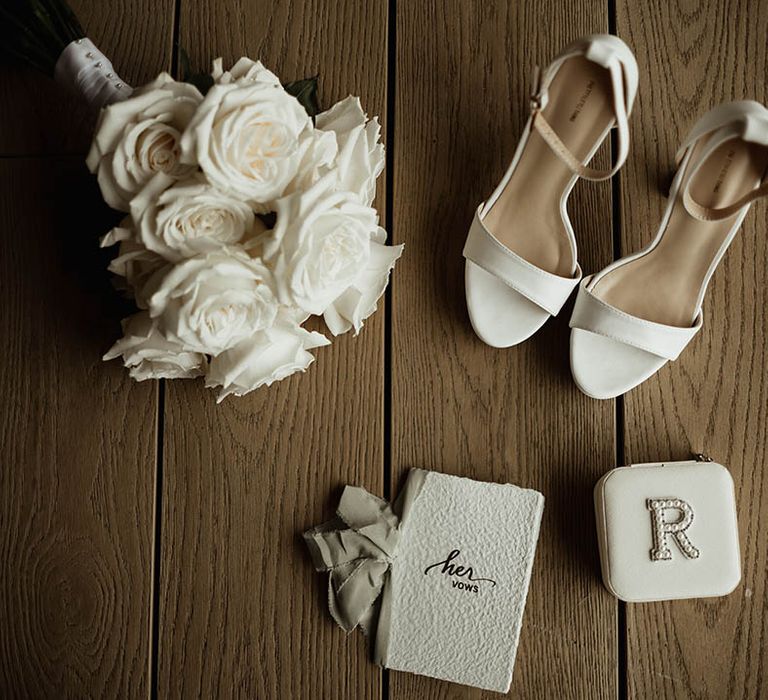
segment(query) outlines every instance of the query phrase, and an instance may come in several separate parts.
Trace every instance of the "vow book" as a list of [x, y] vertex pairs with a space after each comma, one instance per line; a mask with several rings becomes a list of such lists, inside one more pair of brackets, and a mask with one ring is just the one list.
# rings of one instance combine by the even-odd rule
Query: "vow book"
[[494, 691], [507, 692], [510, 686], [545, 498], [539, 492], [506, 484], [487, 483], [439, 473], [414, 470], [409, 477], [423, 479], [419, 493], [403, 519], [397, 556], [391, 567], [391, 604], [388, 639], [382, 653], [384, 664], [390, 669], [411, 672]]

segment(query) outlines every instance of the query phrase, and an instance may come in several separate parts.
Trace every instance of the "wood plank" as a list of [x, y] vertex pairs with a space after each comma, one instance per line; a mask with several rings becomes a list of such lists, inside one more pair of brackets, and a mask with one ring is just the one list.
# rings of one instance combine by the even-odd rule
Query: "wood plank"
[[[317, 360], [308, 373], [216, 407], [215, 394], [198, 383], [171, 382], [167, 385], [162, 533], [159, 682], [159, 696], [215, 697], [233, 694], [264, 698], [372, 698], [380, 696], [380, 672], [369, 660], [363, 635], [346, 636], [328, 616], [326, 580], [314, 571], [299, 533], [333, 515], [343, 483], [356, 483], [381, 494], [383, 487], [383, 308], [367, 324], [359, 338], [344, 337], [317, 352]], [[321, 101], [326, 105], [351, 93], [359, 95], [370, 114], [385, 114], [387, 3], [320, 0], [305, 3], [254, 1], [241, 3], [234, 15], [225, 3], [186, 0], [182, 3], [181, 42], [199, 69], [221, 54], [228, 63], [244, 54], [261, 60], [285, 80], [320, 73]]]
[[121, 309], [97, 247], [97, 237], [111, 225], [113, 215], [101, 203], [97, 187], [80, 160], [0, 159], [0, 334], [5, 340], [0, 375], [3, 397], [0, 425], [2, 464], [0, 471], [0, 697], [137, 697], [149, 695], [150, 620], [156, 429], [156, 388], [150, 384], [135, 384], [117, 363], [103, 363], [100, 358], [118, 332]]
[[[766, 273], [765, 203], [756, 205], [713, 279], [705, 304], [705, 326], [681, 358], [625, 398], [626, 460], [685, 459], [692, 452], [704, 452], [729, 467], [736, 485], [744, 579], [738, 589], [726, 598], [628, 606], [628, 685], [630, 697], [678, 698], [763, 697], [768, 679], [765, 650], [768, 639], [768, 621], [763, 614], [768, 601], [765, 573], [768, 568], [768, 485], [764, 468], [768, 455], [764, 416], [768, 407], [768, 381], [765, 360], [768, 327], [768, 279]], [[704, 2], [694, 9], [656, 0], [646, 3], [618, 2], [617, 25], [635, 47], [642, 72], [632, 154], [626, 173], [622, 202], [625, 218], [623, 245], [626, 252], [638, 250], [654, 236], [666, 203], [657, 184], [667, 181], [677, 147], [699, 115], [724, 100], [751, 98], [766, 101], [765, 71], [768, 61], [765, 38], [768, 27], [768, 6], [741, 2]]]
[[[4, 59], [0, 66], [0, 101], [3, 105], [0, 115], [0, 155], [85, 154], [90, 143], [95, 117], [79, 100], [49, 78], [30, 68], [8, 64]], [[118, 4], [96, 0], [71, 0], [70, 5], [76, 13], [85, 32], [110, 59], [120, 75], [131, 85], [140, 85], [153, 79], [162, 70], [169, 70], [171, 63], [174, 0], [138, 0]]]
[[[568, 370], [568, 322], [570, 305], [530, 341], [506, 351], [485, 347], [471, 330], [464, 301], [462, 248], [476, 206], [495, 186], [508, 164], [528, 114], [528, 97], [534, 60], [545, 66], [560, 48], [581, 35], [608, 28], [605, 3], [500, 2], [449, 0], [428, 3], [398, 2], [394, 203], [393, 234], [408, 247], [393, 285], [393, 489], [409, 467], [419, 467], [536, 488], [546, 495], [545, 513], [513, 682], [513, 697], [610, 697], [616, 695], [617, 642], [615, 601], [599, 584], [591, 487], [614, 459], [614, 403], [587, 400], [573, 385]], [[581, 263], [586, 271], [596, 270], [612, 259], [610, 184], [579, 184], [570, 209], [579, 241]], [[391, 679], [391, 698], [496, 697], [418, 676], [394, 673]]]

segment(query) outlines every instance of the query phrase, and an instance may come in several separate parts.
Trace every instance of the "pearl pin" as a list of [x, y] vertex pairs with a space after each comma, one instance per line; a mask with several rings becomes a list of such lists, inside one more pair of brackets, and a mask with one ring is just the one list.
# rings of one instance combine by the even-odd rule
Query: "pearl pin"
[[[650, 551], [650, 557], [652, 561], [668, 561], [672, 559], [672, 552], [667, 545], [667, 537], [671, 536], [684, 556], [690, 559], [696, 559], [700, 556], [700, 552], [690, 541], [685, 533], [694, 520], [694, 513], [690, 504], [683, 500], [675, 498], [665, 499], [656, 499], [648, 498], [646, 504], [648, 509], [651, 513], [653, 547]], [[672, 522], [665, 521], [664, 512], [668, 509], [676, 509], [682, 517]]]

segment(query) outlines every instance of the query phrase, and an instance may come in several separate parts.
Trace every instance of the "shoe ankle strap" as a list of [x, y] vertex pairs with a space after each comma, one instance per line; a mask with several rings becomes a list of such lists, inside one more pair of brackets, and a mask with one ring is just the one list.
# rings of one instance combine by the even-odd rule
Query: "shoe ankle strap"
[[687, 184], [683, 193], [683, 201], [686, 211], [693, 217], [701, 221], [707, 221], [711, 222], [723, 220], [729, 218], [737, 213], [743, 208], [758, 199], [763, 197], [768, 196], [768, 182], [763, 182], [760, 186], [747, 193], [735, 202], [724, 207], [713, 208], [704, 206], [695, 201], [690, 193], [690, 189]]
[[608, 66], [612, 88], [618, 151], [615, 164], [610, 170], [595, 169], [585, 164], [572, 153], [560, 138], [543, 115], [543, 111], [547, 101], [547, 93], [542, 83], [542, 73], [539, 67], [535, 65], [533, 79], [533, 90], [531, 98], [532, 126], [554, 153], [575, 175], [591, 181], [600, 181], [609, 179], [622, 167], [628, 154], [629, 144], [628, 112], [622, 67], [618, 59], [612, 59]]

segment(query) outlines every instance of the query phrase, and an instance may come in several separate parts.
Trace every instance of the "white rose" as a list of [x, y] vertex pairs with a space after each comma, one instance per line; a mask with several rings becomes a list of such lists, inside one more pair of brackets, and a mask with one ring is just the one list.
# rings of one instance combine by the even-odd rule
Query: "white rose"
[[357, 336], [363, 325], [363, 321], [377, 309], [377, 302], [386, 289], [391, 271], [403, 251], [404, 245], [390, 246], [385, 245], [386, 232], [379, 227], [371, 242], [371, 253], [367, 264], [353, 282], [324, 312], [324, 319], [332, 335], [339, 335], [353, 329]]
[[244, 80], [248, 81], [252, 78], [259, 78], [279, 84], [280, 81], [276, 75], [264, 67], [261, 62], [255, 61], [247, 57], [242, 57], [228, 70], [223, 70], [223, 58], [218, 58], [213, 61], [212, 77], [214, 81], [219, 84], [228, 84], [240, 80]]
[[130, 220], [126, 219], [120, 226], [113, 229], [100, 239], [101, 248], [119, 244], [118, 254], [111, 262], [108, 267], [109, 271], [125, 280], [125, 284], [117, 287], [132, 294], [139, 308], [146, 309], [149, 304], [145, 292], [152, 277], [168, 265], [166, 260], [137, 241], [135, 232], [130, 226]]
[[362, 205], [352, 193], [331, 191], [327, 188], [327, 177], [308, 191], [293, 194], [279, 200], [276, 204], [277, 219], [272, 234], [265, 239], [263, 251], [265, 261], [274, 269], [280, 299], [285, 305], [297, 307], [310, 314], [322, 314], [358, 277], [368, 265], [371, 252], [371, 239], [377, 232], [377, 215], [374, 209]]
[[[298, 168], [296, 176], [285, 189], [285, 194], [312, 186], [321, 176], [327, 172], [333, 163], [337, 153], [337, 145], [336, 134], [332, 131], [322, 131], [315, 129], [306, 137], [308, 141]], [[280, 80], [261, 64], [246, 57], [241, 57], [227, 72], [223, 68], [222, 59], [215, 59], [212, 76], [216, 83], [227, 84], [237, 81], [246, 82], [262, 73], [262, 77], [268, 76], [277, 84]]]
[[376, 191], [376, 180], [385, 167], [385, 148], [379, 141], [381, 129], [377, 117], [367, 122], [367, 116], [362, 108], [358, 97], [349, 96], [321, 114], [317, 115], [315, 124], [318, 130], [335, 132], [338, 144], [338, 153], [335, 163], [338, 189], [356, 193], [363, 204], [372, 205]]
[[203, 97], [194, 86], [173, 80], [167, 73], [162, 73], [155, 81], [135, 91], [129, 99], [109, 105], [102, 110], [88, 157], [86, 162], [91, 172], [96, 173], [104, 200], [113, 208], [123, 211], [128, 211], [130, 201], [156, 173], [163, 172], [176, 179], [185, 177], [195, 170], [194, 166], [180, 163], [180, 137]]
[[282, 309], [271, 327], [253, 334], [230, 349], [223, 352], [212, 360], [206, 378], [206, 387], [223, 387], [216, 401], [220, 402], [229, 395], [241, 396], [262, 386], [267, 386], [298, 371], [303, 371], [315, 360], [308, 350], [330, 343], [321, 333], [305, 331], [287, 309]]
[[199, 353], [185, 351], [179, 344], [169, 341], [163, 337], [146, 311], [127, 318], [122, 321], [124, 337], [115, 343], [111, 349], [102, 358], [106, 361], [122, 356], [124, 364], [129, 370], [129, 376], [138, 381], [163, 378], [171, 379], [199, 377], [204, 373], [207, 362], [205, 356]]
[[173, 184], [164, 174], [157, 174], [131, 202], [131, 214], [135, 222], [139, 240], [150, 250], [173, 262], [216, 250], [222, 247], [246, 242], [267, 230], [247, 204], [213, 187], [199, 174]]
[[298, 101], [284, 90], [275, 75], [256, 62], [239, 79], [213, 84], [181, 138], [182, 160], [199, 164], [208, 179], [214, 186], [238, 196], [262, 210], [268, 209], [268, 204], [283, 193], [287, 186], [296, 176], [306, 150], [311, 146], [312, 122]]
[[276, 316], [278, 304], [273, 292], [273, 284], [270, 272], [259, 259], [250, 258], [245, 252], [232, 249], [222, 250], [188, 259], [174, 266], [159, 282], [149, 301], [150, 317], [157, 319], [159, 328], [169, 340], [180, 343], [185, 349], [215, 356], [257, 331], [270, 327]]
[[310, 188], [329, 172], [333, 166], [338, 151], [336, 136], [333, 132], [326, 132], [315, 129], [307, 139], [306, 147], [295, 178], [289, 184], [284, 191], [284, 195], [302, 191]]

